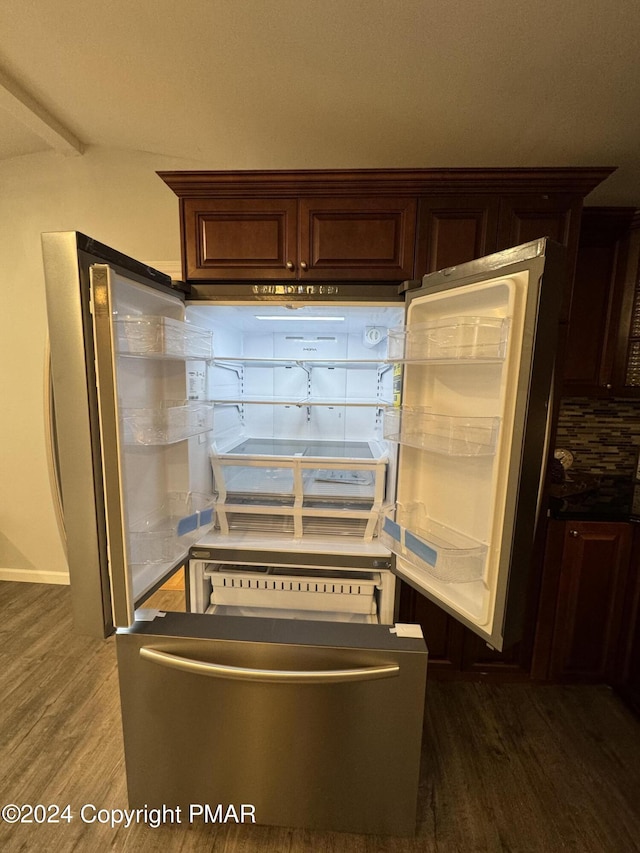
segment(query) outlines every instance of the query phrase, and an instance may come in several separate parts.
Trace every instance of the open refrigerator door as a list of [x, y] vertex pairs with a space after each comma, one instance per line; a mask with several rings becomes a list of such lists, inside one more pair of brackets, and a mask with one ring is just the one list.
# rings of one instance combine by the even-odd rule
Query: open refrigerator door
[[561, 284], [562, 250], [544, 239], [463, 266], [424, 277], [423, 287], [410, 295], [406, 326], [390, 333], [390, 356], [404, 368], [402, 399], [385, 413], [385, 437], [400, 444], [397, 499], [383, 519], [381, 539], [396, 555], [397, 574], [499, 650], [519, 631], [548, 448], [550, 406]]
[[185, 323], [182, 300], [134, 282], [105, 264], [95, 264], [90, 269], [93, 324], [110, 578], [114, 624], [121, 628], [133, 624], [135, 607], [186, 559], [189, 547], [213, 521], [213, 496], [193, 489], [190, 474], [190, 444], [211, 431], [213, 424], [212, 405], [188, 399], [186, 362], [212, 358], [212, 334]]

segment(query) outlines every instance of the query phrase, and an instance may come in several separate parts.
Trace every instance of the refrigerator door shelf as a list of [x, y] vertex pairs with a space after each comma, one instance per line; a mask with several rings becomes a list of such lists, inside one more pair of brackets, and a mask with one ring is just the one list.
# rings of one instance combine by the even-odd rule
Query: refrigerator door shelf
[[213, 496], [192, 492], [174, 492], [166, 494], [166, 501], [162, 506], [139, 521], [132, 523], [129, 540], [130, 560], [132, 564], [172, 562], [179, 558], [206, 530], [213, 522]]
[[380, 541], [419, 571], [428, 583], [430, 578], [449, 584], [464, 584], [483, 579], [488, 546], [429, 518], [423, 505], [417, 502], [404, 507], [399, 504], [393, 518], [393, 512], [385, 514], [380, 533]]
[[388, 357], [391, 362], [503, 361], [506, 353], [509, 328], [509, 319], [504, 317], [458, 316], [441, 318], [430, 322], [418, 323], [390, 329], [388, 336]]
[[139, 357], [158, 357], [184, 359], [211, 359], [213, 355], [213, 336], [211, 332], [167, 316], [125, 316], [115, 320], [116, 346], [118, 354]]
[[430, 452], [450, 456], [495, 456], [500, 421], [499, 417], [469, 417], [449, 416], [432, 412], [428, 407], [399, 406], [386, 408], [384, 415], [384, 437], [395, 442], [423, 449]]
[[135, 407], [125, 404], [121, 410], [123, 426], [123, 440], [125, 444], [157, 445], [172, 444], [213, 429], [213, 406], [209, 404], [179, 401], [166, 401], [156, 407]]

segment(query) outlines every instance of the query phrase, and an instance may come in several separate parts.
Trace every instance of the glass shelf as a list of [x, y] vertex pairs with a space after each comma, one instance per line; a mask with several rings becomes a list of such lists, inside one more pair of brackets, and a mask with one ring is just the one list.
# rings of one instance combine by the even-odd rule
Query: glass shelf
[[398, 504], [395, 511], [391, 510], [384, 513], [380, 534], [380, 541], [396, 554], [422, 572], [444, 583], [467, 583], [482, 580], [487, 556], [488, 546], [431, 519], [421, 503], [413, 503], [406, 506]]
[[211, 359], [213, 355], [213, 333], [172, 318], [161, 316], [124, 316], [115, 320], [118, 355], [141, 357], [191, 359]]
[[383, 408], [390, 405], [390, 400], [372, 399], [345, 398], [333, 400], [319, 397], [307, 397], [295, 398], [274, 396], [267, 398], [249, 395], [241, 396], [235, 397], [216, 397], [208, 402], [218, 405], [242, 405], [246, 404], [253, 405], [275, 405], [305, 407], [309, 406], [328, 407], [354, 407]]
[[397, 327], [390, 329], [388, 335], [388, 359], [394, 362], [433, 362], [437, 363], [478, 362], [501, 362], [505, 357], [508, 337], [509, 319], [501, 318], [471, 316], [442, 318], [436, 322]]
[[439, 454], [453, 456], [495, 456], [500, 424], [500, 417], [465, 417], [447, 416], [433, 413], [428, 408], [401, 406], [386, 408], [384, 414], [384, 437], [395, 442]]
[[361, 359], [354, 360], [350, 359], [311, 359], [273, 358], [231, 357], [215, 356], [214, 361], [215, 365], [238, 367], [294, 367], [298, 366], [305, 367], [341, 368], [346, 367], [350, 369], [365, 369], [382, 368], [387, 366], [386, 361], [378, 359], [365, 360]]

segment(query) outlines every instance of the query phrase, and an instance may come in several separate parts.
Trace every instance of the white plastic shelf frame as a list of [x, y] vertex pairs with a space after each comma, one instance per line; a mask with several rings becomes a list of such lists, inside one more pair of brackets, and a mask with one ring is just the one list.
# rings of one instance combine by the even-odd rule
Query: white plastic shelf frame
[[297, 538], [314, 533], [357, 536], [370, 541], [376, 534], [384, 498], [388, 456], [380, 445], [372, 441], [370, 458], [341, 458], [324, 455], [285, 454], [269, 455], [211, 451], [210, 456], [216, 494], [216, 525], [224, 535], [232, 530], [249, 529], [258, 532], [274, 531]]
[[172, 492], [167, 495], [166, 502], [144, 518], [132, 524], [129, 533], [129, 561], [134, 564], [148, 564], [171, 563], [180, 558], [213, 521], [213, 496], [194, 492]]
[[[308, 374], [304, 392], [300, 391], [286, 396], [270, 394], [265, 396], [237, 391], [229, 394], [216, 392], [211, 402], [219, 404], [243, 405], [247, 404], [310, 407], [344, 406], [349, 408], [360, 407], [382, 409], [392, 401], [382, 396], [381, 377], [392, 367], [388, 362], [377, 359], [366, 360], [336, 359], [246, 358], [227, 358], [216, 356], [213, 360], [214, 365], [236, 371], [238, 377], [242, 377], [246, 368], [259, 367], [263, 368], [294, 367], [299, 368]], [[311, 378], [314, 368], [347, 368], [351, 370], [374, 371], [377, 378], [378, 393], [374, 396], [359, 397], [347, 392], [341, 395], [315, 395], [311, 393]]]
[[392, 328], [388, 333], [388, 360], [395, 362], [438, 362], [443, 363], [465, 361], [504, 361], [508, 338], [509, 322], [508, 318], [499, 318], [475, 316], [441, 318], [431, 323], [424, 323]]
[[175, 319], [163, 316], [125, 316], [116, 320], [117, 347], [119, 355], [145, 357], [189, 359], [211, 359], [213, 355], [213, 333]]
[[156, 407], [147, 407], [123, 406], [122, 411], [122, 420], [124, 428], [124, 440], [126, 444], [162, 445], [175, 443], [213, 429], [213, 405], [206, 403], [175, 401], [166, 401]]
[[413, 503], [405, 507], [398, 505], [394, 515], [393, 511], [385, 511], [380, 533], [380, 541], [418, 570], [444, 583], [469, 583], [483, 578], [487, 554], [487, 545], [430, 519], [422, 503]]
[[434, 413], [427, 407], [396, 406], [386, 408], [384, 414], [384, 437], [389, 440], [439, 454], [450, 456], [491, 456], [495, 455], [501, 418], [493, 417], [470, 417], [448, 416]]

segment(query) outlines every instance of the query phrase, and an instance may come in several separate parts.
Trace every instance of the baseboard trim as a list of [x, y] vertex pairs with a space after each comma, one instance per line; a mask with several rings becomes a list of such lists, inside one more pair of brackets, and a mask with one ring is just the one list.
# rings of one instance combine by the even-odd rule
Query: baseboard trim
[[64, 572], [46, 571], [36, 571], [25, 569], [20, 569], [4, 568], [0, 567], [0, 581], [8, 581], [37, 583], [67, 585], [70, 583], [68, 574]]

